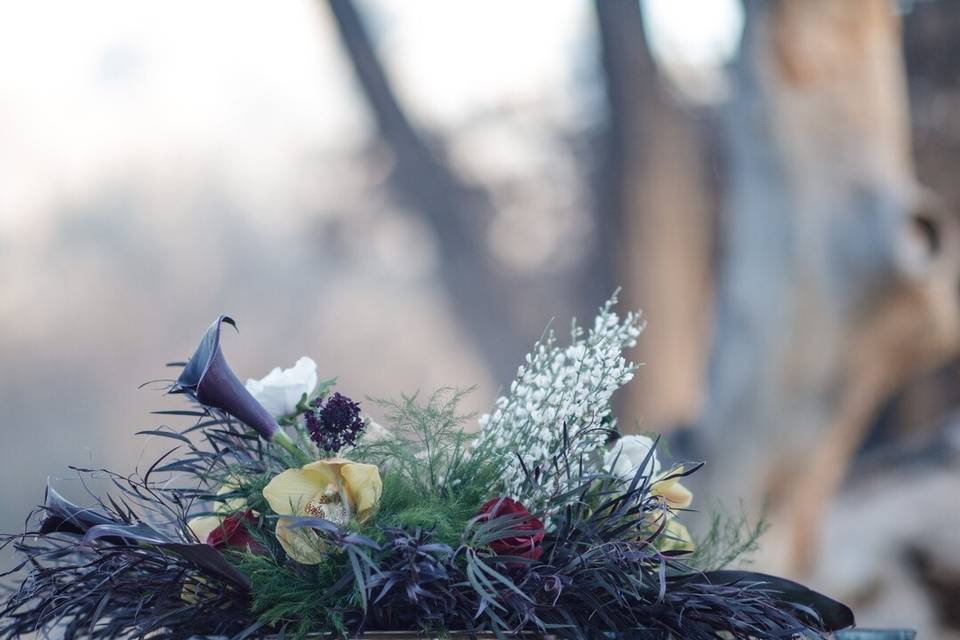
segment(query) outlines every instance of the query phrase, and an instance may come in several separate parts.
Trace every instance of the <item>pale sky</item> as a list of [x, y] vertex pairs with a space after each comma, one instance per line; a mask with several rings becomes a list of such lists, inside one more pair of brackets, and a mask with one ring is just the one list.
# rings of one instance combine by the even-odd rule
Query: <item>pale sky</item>
[[[309, 0], [137, 0], [1, 0], [0, 9], [0, 231], [40, 231], [45, 213], [110, 179], [138, 171], [151, 176], [193, 165], [210, 167], [244, 197], [270, 203], [304, 153], [319, 149], [333, 156], [355, 147], [365, 130], [366, 112], [356, 95], [326, 8]], [[578, 115], [577, 74], [594, 61], [592, 4], [581, 0], [489, 0], [481, 2], [366, 0], [374, 30], [385, 61], [412, 113], [436, 126], [454, 128], [468, 116], [512, 105], [535, 103], [550, 105], [542, 117], [562, 122]], [[662, 59], [683, 67], [715, 68], [733, 53], [742, 18], [736, 0], [644, 0], [651, 44]]]

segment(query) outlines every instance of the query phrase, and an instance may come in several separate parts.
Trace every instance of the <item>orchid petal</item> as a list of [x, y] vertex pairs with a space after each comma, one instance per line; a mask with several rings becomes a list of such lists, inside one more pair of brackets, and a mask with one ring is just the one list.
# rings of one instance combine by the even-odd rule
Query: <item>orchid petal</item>
[[657, 544], [661, 551], [674, 550], [693, 550], [695, 546], [693, 539], [686, 526], [675, 519], [669, 519], [665, 528], [665, 534], [658, 539]]
[[344, 480], [344, 487], [359, 520], [365, 520], [378, 502], [382, 493], [382, 483], [377, 466], [372, 464], [352, 463], [341, 467], [340, 472]]
[[345, 458], [333, 457], [315, 461], [302, 467], [303, 470], [310, 471], [320, 474], [326, 479], [325, 485], [330, 484], [337, 485], [342, 477], [342, 469], [347, 466], [357, 464]]
[[324, 474], [316, 471], [305, 469], [291, 469], [283, 472], [274, 477], [262, 491], [263, 496], [268, 502], [274, 513], [287, 516], [297, 515], [305, 507], [312, 497], [324, 490], [330, 483]]
[[680, 483], [680, 476], [683, 472], [683, 466], [674, 469], [664, 474], [652, 484], [650, 492], [651, 495], [663, 497], [671, 509], [686, 509], [692, 504], [693, 498], [692, 492]]
[[323, 547], [319, 535], [312, 529], [308, 527], [291, 527], [295, 519], [282, 517], [277, 521], [276, 536], [287, 555], [300, 564], [311, 565], [319, 564], [324, 559]]

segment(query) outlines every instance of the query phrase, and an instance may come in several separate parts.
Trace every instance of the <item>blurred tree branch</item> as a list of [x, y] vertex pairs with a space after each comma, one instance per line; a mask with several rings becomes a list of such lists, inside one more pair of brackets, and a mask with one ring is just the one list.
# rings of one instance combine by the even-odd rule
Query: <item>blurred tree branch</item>
[[485, 221], [491, 216], [493, 208], [487, 193], [456, 175], [442, 155], [441, 150], [432, 145], [416, 130], [399, 103], [356, 7], [352, 0], [329, 0], [329, 5], [359, 84], [375, 119], [379, 132], [390, 148], [394, 162], [393, 187], [398, 196], [415, 211], [421, 214], [435, 233], [443, 267], [441, 277], [455, 315], [475, 341], [477, 350], [498, 382], [511, 380], [517, 361], [529, 346], [517, 330], [511, 310], [509, 285], [487, 250]]

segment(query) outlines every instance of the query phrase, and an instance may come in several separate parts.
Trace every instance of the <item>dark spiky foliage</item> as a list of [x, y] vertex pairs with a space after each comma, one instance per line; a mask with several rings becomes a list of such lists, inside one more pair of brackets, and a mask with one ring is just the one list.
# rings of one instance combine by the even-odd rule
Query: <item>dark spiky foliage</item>
[[[185, 638], [197, 634], [233, 634], [256, 622], [248, 612], [245, 591], [200, 568], [184, 557], [159, 552], [156, 548], [115, 547], [95, 552], [80, 548], [78, 541], [48, 535], [32, 543], [26, 538], [15, 543], [17, 550], [31, 557], [29, 577], [0, 609], [3, 619], [0, 636], [11, 637], [56, 629], [66, 638], [83, 637], [104, 638], [133, 637], [155, 632], [162, 637]], [[194, 585], [195, 603], [182, 600], [184, 585]]]
[[[233, 565], [234, 553], [222, 553], [196, 539], [187, 526], [188, 516], [207, 515], [197, 505], [258, 493], [257, 482], [290, 465], [286, 454], [268, 446], [248, 429], [224, 414], [201, 408], [156, 412], [162, 415], [194, 418], [196, 423], [179, 432], [162, 427], [140, 433], [177, 443], [146, 470], [123, 476], [106, 470], [73, 468], [84, 484], [107, 482], [113, 491], [103, 498], [88, 490], [93, 506], [77, 507], [49, 488], [45, 504], [30, 515], [25, 533], [2, 537], [2, 546], [14, 548], [25, 559], [1, 577], [22, 579], [17, 588], [0, 603], [0, 639], [41, 632], [68, 637], [116, 638], [149, 635], [168, 638], [186, 638], [196, 635], [240, 635], [256, 631], [262, 626], [250, 609], [249, 579]], [[235, 481], [236, 491], [216, 496], [215, 489], [227, 480]]]
[[[411, 532], [398, 528], [385, 530], [385, 540], [381, 546], [377, 564], [378, 569], [366, 586], [371, 605], [366, 624], [372, 629], [431, 629], [442, 630], [459, 616], [455, 607], [457, 599], [451, 590], [451, 576], [457, 574], [449, 561], [453, 550], [445, 544], [433, 542], [430, 534], [420, 529]], [[459, 629], [463, 624], [455, 624]]]
[[185, 522], [185, 503], [173, 496], [163, 494], [141, 477], [121, 477], [107, 472], [77, 469], [85, 477], [107, 477], [118, 490], [118, 495], [104, 500], [94, 499], [96, 506], [80, 509], [56, 496], [32, 514], [30, 521], [37, 524], [21, 535], [4, 537], [4, 545], [10, 545], [26, 559], [3, 577], [26, 571], [28, 575], [0, 607], [0, 638], [57, 630], [66, 637], [116, 638], [155, 633], [163, 637], [184, 638], [197, 633], [234, 634], [257, 623], [248, 612], [248, 580], [211, 546], [193, 542], [172, 526], [161, 530], [145, 523], [144, 514], [149, 511], [154, 522], [166, 517], [173, 524]]
[[650, 528], [651, 516], [666, 509], [662, 501], [650, 494], [650, 478], [638, 473], [626, 493], [614, 478], [600, 477], [582, 485], [577, 500], [560, 499], [553, 504], [564, 506], [549, 514], [556, 526], [544, 541], [545, 552], [540, 562], [519, 573], [517, 586], [529, 598], [516, 600], [515, 623], [575, 638], [594, 638], [611, 631], [630, 637], [651, 638], [680, 637], [693, 640], [722, 638], [780, 638], [798, 633], [818, 638], [835, 621], [826, 619], [838, 603], [812, 597], [813, 608], [800, 600], [812, 594], [796, 585], [756, 574], [717, 574], [693, 572], [684, 562], [687, 551], [659, 551], [656, 543], [665, 533], [666, 518], [651, 518], [661, 525]]
[[[260, 573], [253, 576], [261, 613], [270, 624], [295, 630], [336, 630], [346, 635], [378, 630], [493, 632], [502, 637], [528, 631], [584, 640], [613, 634], [617, 637], [663, 639], [671, 636], [700, 640], [730, 638], [769, 640], [794, 636], [823, 637], [828, 630], [852, 625], [851, 612], [840, 604], [789, 581], [754, 573], [695, 570], [687, 564], [688, 552], [659, 550], [658, 543], [667, 538], [667, 504], [651, 492], [654, 480], [640, 470], [626, 491], [620, 479], [601, 473], [584, 473], [585, 461], [559, 456], [549, 469], [528, 470], [530, 483], [553, 472], [580, 479], [576, 491], [549, 497], [545, 518], [553, 525], [543, 540], [540, 560], [499, 555], [492, 551], [500, 540], [529, 534], [523, 513], [487, 519], [465, 516], [455, 537], [445, 528], [429, 527], [433, 500], [471, 504], [467, 511], [476, 515], [479, 497], [472, 494], [492, 480], [458, 472], [471, 464], [460, 446], [455, 391], [419, 399], [411, 397], [389, 406], [399, 426], [396, 438], [356, 450], [353, 455], [386, 466], [384, 502], [377, 519], [362, 530], [367, 536], [351, 539], [321, 521], [301, 521], [302, 526], [316, 526], [326, 540], [328, 560], [311, 573], [261, 562]], [[433, 444], [426, 458], [412, 454], [425, 448], [413, 445], [425, 438]], [[679, 475], [689, 475], [699, 468], [693, 464]], [[442, 479], [459, 478], [454, 486]]]
[[491, 553], [494, 542], [523, 533], [517, 526], [523, 517], [514, 515], [470, 522], [456, 547], [436, 542], [428, 530], [395, 528], [384, 529], [380, 540], [343, 532], [325, 521], [301, 520], [298, 525], [317, 528], [329, 550], [328, 561], [310, 572], [257, 559], [260, 571], [251, 571], [262, 615], [273, 626], [301, 632], [321, 630], [336, 631], [346, 636], [376, 630], [492, 632], [504, 638], [524, 631], [585, 640], [601, 637], [708, 640], [727, 638], [770, 640], [791, 637], [824, 638], [827, 631], [853, 623], [847, 608], [795, 583], [755, 573], [725, 571], [695, 572], [683, 563], [683, 553], [658, 551], [655, 542], [664, 529], [649, 530], [647, 515], [664, 507], [640, 482], [624, 496], [614, 490], [613, 480], [585, 485], [578, 501], [551, 514], [558, 524], [543, 540], [543, 556], [539, 561]]

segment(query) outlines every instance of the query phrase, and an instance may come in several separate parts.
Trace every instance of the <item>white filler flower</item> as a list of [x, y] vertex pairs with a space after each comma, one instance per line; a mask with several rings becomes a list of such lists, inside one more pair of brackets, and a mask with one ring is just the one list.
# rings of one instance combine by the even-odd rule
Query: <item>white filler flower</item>
[[263, 378], [259, 380], [248, 379], [245, 386], [254, 398], [274, 417], [280, 418], [294, 414], [298, 403], [304, 394], [311, 395], [318, 383], [317, 364], [310, 357], [300, 357], [292, 368], [285, 369], [275, 368]]
[[[620, 438], [604, 456], [604, 466], [606, 470], [626, 481], [632, 481], [653, 448], [654, 442], [651, 438], [643, 435], [628, 435]], [[660, 463], [654, 450], [643, 470], [643, 476], [651, 478], [656, 477], [660, 471]]]
[[634, 346], [643, 326], [638, 314], [630, 313], [622, 319], [612, 310], [617, 301], [615, 294], [600, 310], [590, 331], [586, 332], [574, 323], [571, 332], [571, 345], [565, 348], [559, 346], [551, 330], [526, 358], [507, 394], [496, 400], [493, 412], [479, 418], [480, 432], [473, 454], [479, 457], [500, 457], [501, 476], [509, 497], [524, 496], [524, 504], [529, 509], [540, 508], [550, 497], [576, 488], [577, 480], [572, 482], [561, 474], [552, 473], [540, 478], [536, 488], [524, 490], [527, 473], [536, 469], [549, 472], [555, 459], [563, 452], [568, 460], [594, 459], [599, 467], [600, 456], [591, 454], [603, 446], [607, 436], [604, 426], [610, 415], [612, 394], [632, 378], [636, 367], [624, 358], [624, 350]]

